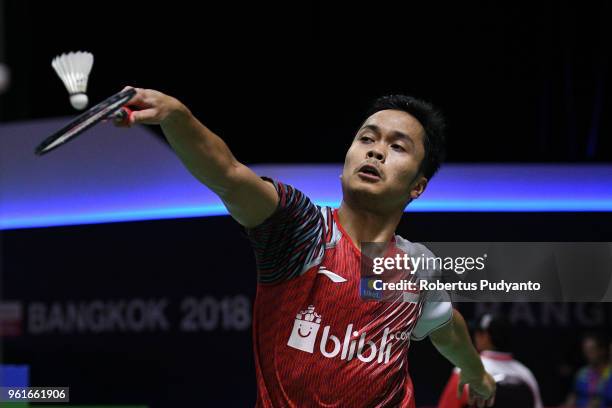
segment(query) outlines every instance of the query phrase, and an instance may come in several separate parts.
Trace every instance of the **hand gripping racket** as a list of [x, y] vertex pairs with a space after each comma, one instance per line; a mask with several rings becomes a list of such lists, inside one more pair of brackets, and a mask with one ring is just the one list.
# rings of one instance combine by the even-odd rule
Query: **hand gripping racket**
[[136, 94], [136, 90], [132, 88], [118, 93], [108, 98], [89, 109], [62, 128], [47, 138], [35, 148], [36, 155], [43, 155], [72, 140], [85, 131], [101, 121], [112, 117], [121, 121], [125, 121], [129, 116], [131, 112], [128, 108], [123, 106]]

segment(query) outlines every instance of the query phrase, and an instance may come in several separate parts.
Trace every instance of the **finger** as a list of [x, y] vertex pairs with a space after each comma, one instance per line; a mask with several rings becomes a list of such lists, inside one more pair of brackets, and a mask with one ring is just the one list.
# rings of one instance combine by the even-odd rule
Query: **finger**
[[129, 118], [129, 124], [132, 125], [137, 123], [144, 124], [154, 124], [158, 123], [157, 116], [158, 118], [158, 111], [155, 109], [144, 109], [146, 110], [133, 111]]
[[468, 401], [469, 405], [474, 405], [475, 401], [475, 396], [471, 393], [468, 390]]
[[134, 89], [136, 92], [132, 98], [124, 104], [127, 106], [134, 106], [142, 108], [150, 107], [151, 103], [148, 99], [148, 91], [144, 89], [128, 86], [123, 89], [123, 91], [130, 89]]
[[461, 382], [458, 384], [457, 391], [458, 398], [460, 398], [464, 395], [462, 394], [467, 394], [469, 399], [469, 387], [466, 383], [462, 382]]
[[487, 407], [493, 407], [495, 402], [495, 396], [494, 396], [490, 398], [487, 403]]

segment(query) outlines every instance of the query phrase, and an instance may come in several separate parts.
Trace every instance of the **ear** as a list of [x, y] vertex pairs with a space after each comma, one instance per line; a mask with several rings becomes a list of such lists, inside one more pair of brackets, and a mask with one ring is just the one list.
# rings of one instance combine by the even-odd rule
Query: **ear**
[[417, 199], [425, 190], [427, 186], [428, 180], [426, 177], [422, 176], [417, 176], [417, 180], [412, 184], [410, 191], [410, 196], [412, 200]]

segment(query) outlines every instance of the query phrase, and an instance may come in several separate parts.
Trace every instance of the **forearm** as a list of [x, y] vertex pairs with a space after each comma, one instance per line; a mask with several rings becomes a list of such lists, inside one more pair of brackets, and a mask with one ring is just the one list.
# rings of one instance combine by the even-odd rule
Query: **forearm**
[[453, 317], [449, 323], [430, 334], [430, 339], [439, 352], [451, 362], [461, 369], [460, 377], [460, 381], [457, 388], [460, 396], [463, 391], [465, 385], [468, 385], [469, 398], [468, 403], [477, 403], [477, 406], [492, 406], [494, 402], [496, 386], [495, 381], [485, 370], [480, 357], [473, 346], [464, 319], [458, 311], [453, 310]]
[[274, 186], [261, 178], [247, 167], [237, 161], [224, 141], [198, 121], [184, 104], [172, 97], [155, 90], [135, 88], [136, 92], [127, 105], [137, 108], [128, 115], [126, 122], [118, 121], [118, 126], [130, 126], [136, 124], [160, 125], [167, 140], [187, 168], [196, 178], [219, 196], [234, 219], [246, 227], [253, 227], [260, 224], [274, 212], [278, 204], [279, 196]]
[[196, 178], [216, 193], [221, 196], [231, 187], [231, 172], [239, 164], [224, 141], [201, 123], [183, 104], [160, 125], [166, 138], [176, 153], [187, 168]]
[[461, 315], [457, 310], [453, 310], [453, 318], [446, 326], [431, 334], [430, 339], [438, 351], [453, 364], [462, 370], [464, 376], [477, 378], [484, 374], [484, 368], [480, 357], [472, 344], [465, 321]]

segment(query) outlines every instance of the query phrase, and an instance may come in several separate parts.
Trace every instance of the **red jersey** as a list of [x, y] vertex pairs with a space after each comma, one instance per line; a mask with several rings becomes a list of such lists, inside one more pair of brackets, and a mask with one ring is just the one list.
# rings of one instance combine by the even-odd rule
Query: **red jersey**
[[[360, 252], [343, 230], [338, 220], [336, 209], [315, 206], [304, 194], [290, 186], [273, 181], [279, 195], [278, 209], [264, 223], [247, 231], [255, 251], [258, 273], [258, 284], [254, 310], [253, 329], [255, 361], [258, 393], [257, 407], [361, 407], [414, 406], [413, 386], [408, 371], [407, 353], [411, 339], [419, 340], [450, 320], [452, 313], [450, 302], [440, 301], [445, 294], [430, 292], [419, 292], [407, 299], [389, 302], [363, 300], [360, 295]], [[395, 236], [394, 243], [399, 250], [416, 256], [428, 251], [425, 247]]]

